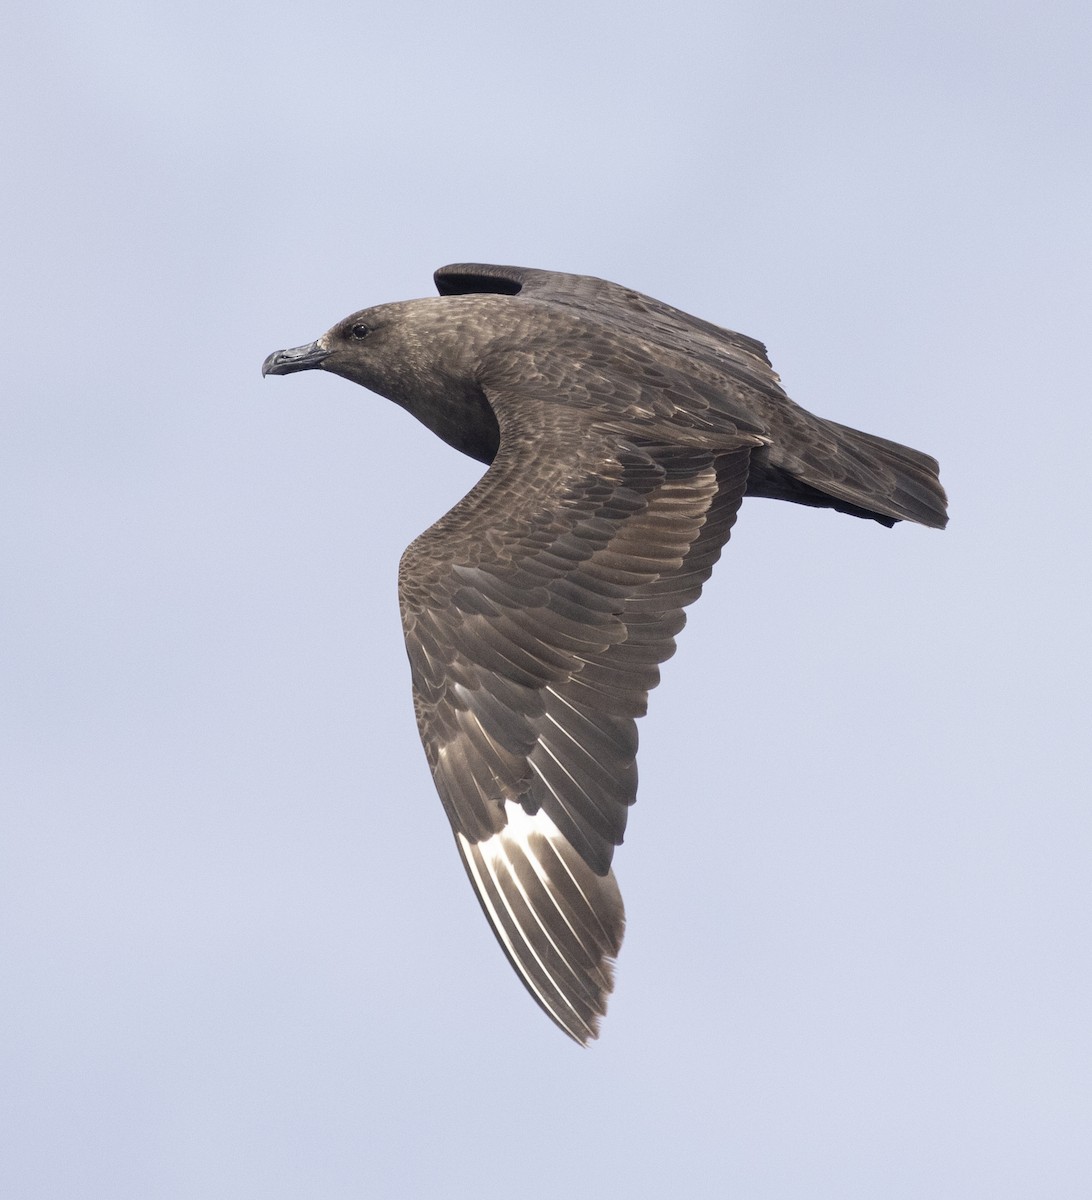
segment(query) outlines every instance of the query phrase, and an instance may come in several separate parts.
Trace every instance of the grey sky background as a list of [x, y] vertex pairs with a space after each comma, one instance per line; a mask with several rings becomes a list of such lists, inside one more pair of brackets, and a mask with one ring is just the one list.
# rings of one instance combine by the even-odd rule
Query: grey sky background
[[[0, 492], [3, 712], [0, 787], [0, 1195], [16, 1200], [629, 1196], [1083, 1198], [1092, 1190], [1088, 521], [1092, 23], [1087, 4], [249, 4], [106, 3], [45, 3], [9, 16], [0, 65], [4, 334]], [[815, 412], [936, 454], [953, 508], [943, 535], [752, 499], [642, 723], [642, 792], [616, 863], [630, 922], [602, 1040], [582, 1053], [540, 1015], [496, 947], [461, 870], [414, 728], [394, 584], [400, 550], [471, 487], [479, 472], [388, 403], [333, 377], [259, 378], [266, 353], [311, 339], [354, 308], [431, 293], [431, 270], [464, 259], [597, 273], [764, 340], [791, 396]]]

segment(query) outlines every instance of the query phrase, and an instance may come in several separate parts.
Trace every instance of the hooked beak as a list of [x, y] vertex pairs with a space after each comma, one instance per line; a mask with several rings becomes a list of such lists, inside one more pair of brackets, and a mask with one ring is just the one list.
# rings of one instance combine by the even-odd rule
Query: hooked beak
[[309, 344], [272, 353], [265, 360], [262, 366], [262, 375], [285, 375], [309, 369], [319, 368], [331, 352], [322, 344], [320, 339]]

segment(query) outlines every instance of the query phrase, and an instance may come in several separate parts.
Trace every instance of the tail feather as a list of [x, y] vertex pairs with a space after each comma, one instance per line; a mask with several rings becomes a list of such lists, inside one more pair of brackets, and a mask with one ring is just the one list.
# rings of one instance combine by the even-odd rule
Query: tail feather
[[752, 452], [747, 494], [775, 498], [816, 507], [826, 507], [890, 526], [902, 519], [935, 528], [943, 528], [947, 522], [947, 498], [938, 476], [938, 462], [930, 456], [906, 446], [795, 410], [790, 436], [774, 440], [770, 447]]
[[947, 523], [947, 497], [939, 479], [939, 464], [935, 458], [904, 445], [831, 422], [826, 423], [837, 434], [837, 459], [842, 460], [845, 477], [823, 480], [811, 479], [810, 483], [833, 496], [895, 520], [908, 520], [934, 528], [943, 528]]

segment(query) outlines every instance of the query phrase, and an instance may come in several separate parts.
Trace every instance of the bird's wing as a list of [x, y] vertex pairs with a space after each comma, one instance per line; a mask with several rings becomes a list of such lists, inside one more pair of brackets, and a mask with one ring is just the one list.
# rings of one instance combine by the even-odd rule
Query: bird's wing
[[612, 985], [611, 964], [620, 947], [625, 917], [610, 863], [636, 792], [637, 719], [685, 620], [683, 608], [697, 598], [730, 532], [746, 485], [749, 454], [759, 439], [744, 434], [714, 449], [669, 447], [611, 432], [579, 412], [520, 393], [489, 395], [501, 429], [501, 447], [489, 471], [467, 496], [407, 549], [399, 573], [400, 598], [419, 728], [428, 760], [472, 884], [503, 949], [535, 999], [558, 1025], [581, 1044], [594, 1037]]
[[592, 314], [597, 320], [610, 322], [633, 336], [645, 336], [662, 348], [666, 347], [685, 355], [690, 361], [703, 360], [731, 385], [747, 388], [779, 400], [786, 398], [762, 342], [703, 320], [638, 291], [595, 277], [512, 266], [483, 264], [453, 264], [436, 270], [433, 278], [440, 295], [495, 293], [549, 301]]

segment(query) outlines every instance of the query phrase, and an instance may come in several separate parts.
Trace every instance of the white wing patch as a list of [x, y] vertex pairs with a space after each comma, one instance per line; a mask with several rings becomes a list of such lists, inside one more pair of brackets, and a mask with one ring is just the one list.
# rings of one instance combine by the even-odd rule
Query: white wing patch
[[502, 831], [478, 843], [456, 833], [457, 844], [483, 908], [505, 952], [535, 999], [565, 1032], [582, 1044], [597, 1036], [599, 1018], [604, 1014], [612, 983], [612, 962], [620, 947], [624, 925], [624, 908], [612, 870], [605, 877], [594, 874], [542, 809], [530, 815], [518, 802], [505, 802], [506, 825]]

